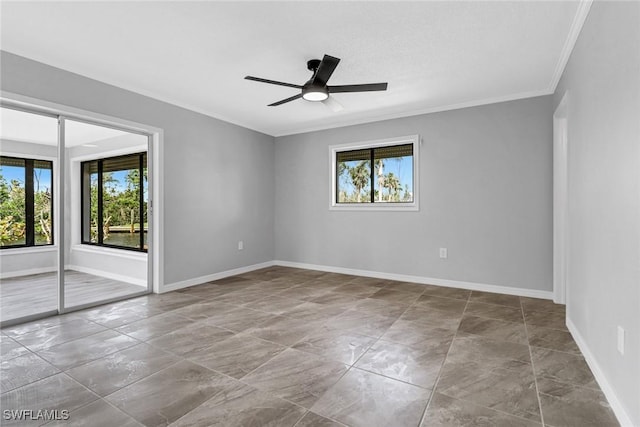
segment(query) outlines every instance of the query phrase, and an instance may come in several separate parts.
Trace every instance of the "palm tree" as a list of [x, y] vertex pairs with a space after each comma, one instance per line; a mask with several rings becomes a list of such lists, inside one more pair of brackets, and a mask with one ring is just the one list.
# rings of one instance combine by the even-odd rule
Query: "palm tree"
[[412, 201], [412, 197], [408, 184], [405, 184], [404, 189], [403, 201]]
[[383, 191], [382, 191], [385, 186], [384, 165], [383, 160], [381, 159], [375, 162], [378, 178], [378, 202], [382, 202], [383, 195]]
[[370, 178], [370, 168], [368, 160], [363, 160], [357, 165], [349, 169], [349, 173], [351, 178], [352, 183], [355, 188], [356, 200], [359, 204], [361, 201], [361, 195], [362, 189], [364, 189], [369, 182]]
[[389, 189], [388, 201], [390, 202], [392, 201], [392, 197], [395, 198], [394, 196], [397, 195], [399, 189], [401, 184], [398, 178], [391, 172], [386, 176], [385, 181], [385, 187]]
[[338, 200], [340, 202], [344, 202], [348, 201], [347, 191], [343, 189], [349, 185], [350, 177], [350, 168], [346, 162], [338, 162], [337, 175], [337, 179], [339, 180], [339, 184], [338, 189], [339, 187]]

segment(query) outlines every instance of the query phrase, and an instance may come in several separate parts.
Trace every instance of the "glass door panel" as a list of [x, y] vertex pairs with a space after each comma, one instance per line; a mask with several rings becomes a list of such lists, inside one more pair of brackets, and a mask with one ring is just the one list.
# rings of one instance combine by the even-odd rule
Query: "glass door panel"
[[56, 313], [58, 309], [58, 264], [60, 241], [57, 231], [55, 209], [58, 145], [58, 120], [56, 116], [50, 116], [4, 107], [0, 107], [0, 137], [1, 141], [0, 162], [0, 322], [4, 326]]
[[64, 309], [75, 309], [149, 292], [147, 248], [145, 237], [146, 225], [147, 196], [145, 180], [147, 168], [148, 136], [110, 127], [65, 118], [65, 161], [67, 173], [65, 195], [68, 247], [65, 254]]

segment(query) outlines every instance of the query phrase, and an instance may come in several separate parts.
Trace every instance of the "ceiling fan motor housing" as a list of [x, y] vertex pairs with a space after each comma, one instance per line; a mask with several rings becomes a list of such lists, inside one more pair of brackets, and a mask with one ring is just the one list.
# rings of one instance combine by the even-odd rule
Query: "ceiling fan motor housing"
[[305, 100], [314, 102], [326, 100], [329, 96], [326, 84], [325, 85], [321, 85], [313, 82], [315, 78], [316, 74], [321, 63], [321, 60], [317, 59], [312, 59], [307, 62], [307, 66], [308, 70], [314, 73], [311, 79], [306, 82], [303, 86], [302, 91], [302, 96]]
[[316, 72], [321, 62], [321, 60], [317, 59], [312, 59], [307, 62], [307, 67], [309, 71]]

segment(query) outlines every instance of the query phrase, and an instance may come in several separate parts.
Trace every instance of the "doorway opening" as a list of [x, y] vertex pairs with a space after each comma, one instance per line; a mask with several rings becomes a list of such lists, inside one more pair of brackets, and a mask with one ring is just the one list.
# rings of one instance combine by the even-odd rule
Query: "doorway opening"
[[565, 93], [553, 116], [553, 278], [554, 302], [560, 304], [566, 304], [568, 289], [567, 279], [568, 275], [568, 234], [569, 230], [568, 201], [568, 140], [567, 93]]

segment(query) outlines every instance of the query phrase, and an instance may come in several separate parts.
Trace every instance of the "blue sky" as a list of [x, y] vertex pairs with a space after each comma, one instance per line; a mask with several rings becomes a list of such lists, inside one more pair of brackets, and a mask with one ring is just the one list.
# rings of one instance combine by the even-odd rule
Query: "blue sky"
[[[402, 190], [400, 194], [403, 195], [405, 184], [409, 187], [410, 191], [413, 191], [413, 160], [412, 156], [406, 156], [404, 157], [390, 158], [384, 160], [384, 174], [393, 173], [400, 181]], [[345, 181], [343, 178], [339, 184], [340, 189], [346, 190], [348, 194], [352, 194], [355, 191], [350, 179]], [[348, 166], [356, 166], [360, 161], [349, 161], [351, 162], [346, 162]]]
[[[0, 172], [8, 184], [13, 180], [19, 181], [24, 188], [25, 172], [23, 167], [7, 166], [4, 165], [0, 167]], [[40, 191], [51, 188], [51, 169], [36, 169], [36, 172], [39, 177], [40, 187]], [[34, 183], [37, 185], [37, 182]]]
[[119, 171], [114, 171], [110, 172], [112, 178], [118, 182], [111, 182], [107, 185], [110, 187], [115, 188], [118, 193], [123, 192], [127, 189], [127, 185], [126, 178], [128, 170], [123, 170]]
[[[24, 188], [24, 168], [20, 167], [2, 165], [4, 166], [0, 166], [0, 172], [8, 184], [13, 180], [19, 181]], [[110, 186], [115, 188], [117, 192], [125, 191], [127, 188], [126, 176], [128, 171], [124, 170], [122, 171], [117, 171], [111, 172], [112, 176], [117, 182], [110, 183]], [[51, 188], [51, 170], [47, 169], [40, 169], [36, 168], [36, 172], [39, 174], [40, 188], [42, 191], [46, 188]]]

